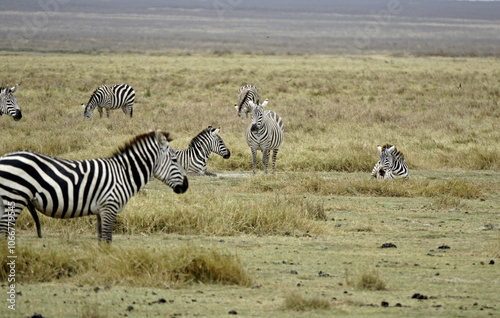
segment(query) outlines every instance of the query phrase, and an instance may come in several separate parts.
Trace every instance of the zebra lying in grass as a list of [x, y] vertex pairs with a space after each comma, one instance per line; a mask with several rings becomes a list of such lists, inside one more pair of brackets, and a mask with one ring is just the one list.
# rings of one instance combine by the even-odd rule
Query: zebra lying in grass
[[404, 155], [400, 152], [399, 152], [395, 146], [389, 144], [385, 144], [376, 148], [380, 151], [379, 161], [375, 165], [372, 171], [371, 175], [372, 177], [380, 180], [385, 179], [403, 178], [408, 177], [409, 171], [408, 166], [404, 160]]
[[266, 99], [262, 105], [256, 104], [251, 101], [249, 103], [252, 119], [252, 123], [248, 126], [246, 134], [246, 139], [252, 153], [253, 173], [256, 174], [256, 156], [257, 150], [262, 150], [262, 161], [264, 168], [264, 172], [268, 173], [268, 167], [270, 151], [272, 150], [272, 168], [274, 173], [275, 171], [277, 153], [284, 137], [284, 131], [282, 119], [279, 115], [272, 111], [264, 111], [264, 107], [269, 103]]
[[41, 233], [39, 221], [35, 209], [46, 215], [56, 218], [71, 218], [96, 214], [98, 238], [108, 242], [112, 242], [112, 232], [117, 214], [122, 211], [129, 199], [139, 191], [148, 181], [154, 177], [162, 181], [172, 188], [175, 193], [184, 193], [188, 188], [188, 181], [184, 171], [179, 165], [175, 153], [169, 144], [170, 138], [168, 133], [157, 131], [137, 136], [118, 150], [112, 157], [100, 159], [82, 160], [66, 160], [28, 151], [17, 151], [0, 157], [0, 223], [0, 234], [7, 235], [13, 230], [18, 216], [26, 205], [34, 216], [39, 237]]
[[21, 120], [22, 116], [21, 110], [17, 104], [17, 102], [13, 94], [17, 90], [18, 86], [17, 83], [15, 86], [10, 88], [6, 87], [0, 87], [0, 117], [2, 114], [6, 114], [12, 117], [16, 121]]
[[126, 84], [117, 84], [113, 85], [101, 85], [92, 94], [87, 105], [83, 104], [81, 105], [84, 109], [84, 117], [87, 119], [91, 119], [93, 115], [93, 112], [97, 106], [101, 118], [103, 114], [103, 108], [106, 109], [106, 114], [109, 119], [110, 115], [110, 109], [117, 109], [122, 108], [123, 112], [131, 117], [133, 114], [133, 106], [135, 99], [135, 92], [133, 88]]
[[209, 126], [192, 139], [187, 149], [181, 150], [174, 150], [178, 158], [179, 164], [189, 173], [211, 176], [215, 176], [217, 174], [207, 171], [207, 160], [212, 152], [221, 156], [225, 159], [230, 158], [230, 152], [219, 134], [220, 128], [216, 129], [211, 126]]

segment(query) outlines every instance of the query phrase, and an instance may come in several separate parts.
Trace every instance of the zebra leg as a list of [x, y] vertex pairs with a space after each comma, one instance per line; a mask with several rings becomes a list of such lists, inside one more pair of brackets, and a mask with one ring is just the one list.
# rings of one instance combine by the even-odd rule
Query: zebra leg
[[251, 147], [252, 157], [253, 169], [253, 173], [256, 174], [256, 165], [257, 157], [257, 153], [256, 149], [252, 148]]
[[42, 238], [41, 227], [39, 219], [35, 208], [32, 202], [28, 202], [28, 203], [27, 207], [35, 222], [38, 238]]
[[269, 173], [268, 172], [269, 158], [270, 150], [268, 149], [266, 149], [261, 152], [263, 152], [262, 161], [264, 169], [265, 174]]
[[99, 113], [101, 119], [103, 115], [103, 111], [102, 107], [98, 106], [98, 109]]
[[112, 239], [112, 233], [114, 225], [116, 218], [116, 213], [112, 211], [105, 211], [98, 215], [98, 230], [99, 240], [102, 241], [106, 241], [107, 243], [111, 243]]
[[274, 174], [275, 172], [276, 164], [276, 160], [279, 149], [278, 148], [274, 148], [276, 149], [273, 149], [272, 160], [272, 168]]
[[108, 119], [110, 116], [110, 108], [108, 107], [106, 107], [106, 115]]

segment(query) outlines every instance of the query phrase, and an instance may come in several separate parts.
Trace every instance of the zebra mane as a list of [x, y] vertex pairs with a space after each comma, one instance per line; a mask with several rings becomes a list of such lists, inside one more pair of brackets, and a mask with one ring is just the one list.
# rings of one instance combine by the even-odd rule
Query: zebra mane
[[404, 154], [402, 152], [398, 151], [398, 149], [394, 146], [390, 144], [385, 144], [381, 146], [380, 147], [379, 145], [381, 153], [382, 152], [389, 149], [389, 148], [394, 147], [393, 154], [396, 157], [398, 157], [404, 160]]
[[207, 134], [207, 132], [209, 132], [213, 129], [212, 126], [208, 126], [208, 128], [207, 128], [202, 131], [191, 140], [188, 146], [189, 148], [194, 147], [199, 140], [202, 139], [202, 136]]
[[[123, 154], [134, 147], [136, 144], [140, 143], [144, 140], [151, 138], [155, 138], [156, 131], [152, 131], [150, 132], [138, 135], [134, 137], [124, 145], [118, 148], [118, 150], [112, 155], [114, 156], [118, 156]], [[172, 141], [172, 139], [169, 132], [161, 132], [166, 138], [168, 142]]]

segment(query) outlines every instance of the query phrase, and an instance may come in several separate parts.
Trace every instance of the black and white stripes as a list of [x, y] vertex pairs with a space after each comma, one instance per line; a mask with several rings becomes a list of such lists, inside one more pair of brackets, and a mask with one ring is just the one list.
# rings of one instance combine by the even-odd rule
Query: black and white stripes
[[[154, 176], [168, 185], [177, 193], [184, 193], [188, 187], [188, 182], [184, 171], [178, 164], [175, 153], [169, 144], [169, 134], [157, 131], [136, 136], [110, 158], [74, 161], [56, 158], [41, 154], [27, 151], [13, 152], [0, 157], [0, 196], [2, 200], [0, 207], [0, 234], [5, 235], [8, 227], [13, 226], [24, 207], [34, 208], [46, 215], [56, 218], [71, 218], [96, 214], [98, 223], [98, 236], [100, 240], [111, 241], [116, 216], [125, 206], [129, 199], [141, 189]], [[6, 212], [6, 206], [13, 206], [13, 216]]]
[[409, 172], [409, 168], [404, 159], [404, 155], [400, 152], [399, 152], [395, 146], [389, 144], [385, 144], [377, 147], [380, 153], [379, 160], [375, 165], [372, 171], [371, 176], [377, 179], [386, 179], [403, 178], [408, 177]]
[[216, 129], [211, 126], [209, 126], [192, 139], [187, 149], [181, 150], [175, 150], [179, 163], [188, 173], [192, 173], [202, 175], [216, 176], [216, 174], [207, 171], [207, 161], [209, 156], [212, 152], [220, 155], [225, 159], [230, 158], [230, 152], [219, 134], [220, 129]]
[[15, 85], [15, 86], [10, 88], [8, 87], [0, 87], [0, 116], [4, 114], [11, 116], [16, 121], [21, 120], [22, 116], [21, 110], [17, 104], [17, 102], [13, 94], [17, 89], [19, 85]]
[[238, 103], [234, 106], [237, 112], [238, 116], [243, 119], [248, 117], [248, 113], [252, 110], [250, 110], [249, 102], [253, 102], [255, 104], [260, 104], [260, 97], [258, 89], [253, 85], [248, 84], [241, 87], [238, 92]]
[[264, 111], [264, 107], [269, 103], [267, 99], [263, 104], [259, 105], [249, 101], [249, 105], [252, 118], [252, 123], [248, 126], [246, 134], [246, 141], [252, 152], [253, 172], [256, 173], [256, 156], [257, 150], [262, 151], [262, 160], [264, 168], [264, 173], [268, 172], [269, 155], [272, 149], [272, 165], [273, 173], [275, 170], [277, 154], [280, 146], [283, 141], [284, 135], [283, 123], [281, 117], [273, 111]]
[[103, 114], [103, 108], [106, 109], [106, 114], [108, 118], [110, 114], [110, 109], [115, 109], [122, 108], [123, 112], [131, 117], [133, 114], [133, 106], [135, 99], [135, 92], [133, 88], [126, 84], [117, 84], [113, 85], [101, 85], [92, 94], [87, 105], [81, 104], [84, 109], [84, 117], [87, 119], [91, 119], [95, 108], [97, 107], [101, 118]]

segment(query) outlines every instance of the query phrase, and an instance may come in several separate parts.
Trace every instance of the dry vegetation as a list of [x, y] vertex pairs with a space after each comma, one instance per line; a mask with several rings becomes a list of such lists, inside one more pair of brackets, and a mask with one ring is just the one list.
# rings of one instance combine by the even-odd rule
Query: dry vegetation
[[[39, 311], [45, 316], [94, 317], [120, 316], [132, 311], [135, 317], [169, 314], [220, 316], [234, 310], [243, 315], [302, 316], [305, 310], [312, 317], [331, 316], [332, 311], [351, 316], [420, 316], [497, 315], [499, 241], [500, 177], [500, 136], [499, 132], [500, 62], [497, 58], [424, 58], [385, 56], [349, 57], [345, 56], [201, 54], [104, 54], [100, 55], [3, 53], [2, 83], [10, 85], [20, 83], [16, 96], [24, 116], [18, 123], [6, 116], [0, 117], [3, 135], [0, 154], [24, 148], [73, 160], [107, 156], [134, 135], [157, 128], [174, 133], [173, 147], [183, 149], [196, 134], [209, 125], [221, 126], [221, 135], [233, 154], [229, 160], [212, 155], [207, 166], [221, 177], [191, 177], [188, 193], [177, 195], [155, 180], [130, 201], [117, 220], [113, 246], [97, 246], [94, 217], [58, 221], [41, 215], [44, 239], [37, 239], [31, 217], [24, 211], [17, 226], [19, 313], [21, 318]], [[239, 120], [233, 108], [239, 86], [248, 83], [256, 84], [271, 108], [284, 118], [285, 141], [279, 153], [276, 175], [251, 174], [251, 154], [243, 136], [248, 121]], [[81, 106], [99, 84], [129, 83], [138, 93], [131, 121], [120, 111], [111, 112], [111, 118], [84, 120]], [[409, 179], [382, 183], [368, 178], [377, 158], [377, 144], [393, 143], [404, 153], [411, 170]], [[425, 302], [410, 299], [416, 291], [434, 297]], [[397, 249], [379, 249], [381, 244], [393, 241]], [[437, 250], [443, 243], [451, 246], [451, 250]], [[388, 301], [390, 308], [381, 308], [380, 301]], [[0, 316], [7, 312], [6, 305], [0, 305]], [[5, 265], [0, 273], [4, 282], [7, 269]], [[68, 310], [65, 302], [75, 305]]]

